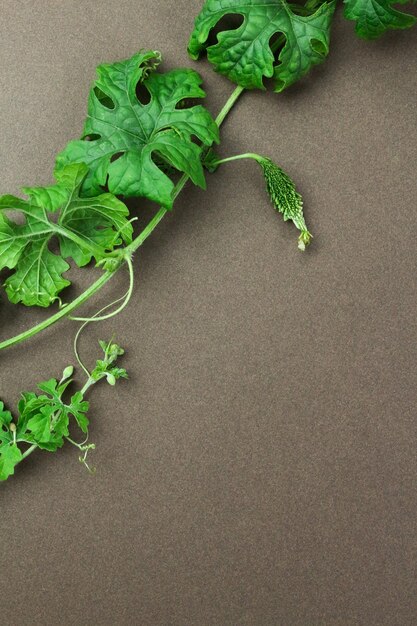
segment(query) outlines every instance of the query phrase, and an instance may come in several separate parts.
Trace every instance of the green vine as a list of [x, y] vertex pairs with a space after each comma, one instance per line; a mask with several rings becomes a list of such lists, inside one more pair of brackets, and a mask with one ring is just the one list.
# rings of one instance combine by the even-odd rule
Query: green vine
[[[270, 79], [277, 94], [300, 79], [329, 54], [330, 33], [337, 1], [307, 0], [303, 5], [280, 0], [205, 0], [190, 38], [188, 49], [191, 58], [197, 60], [204, 52], [215, 70], [237, 85], [215, 119], [200, 102], [205, 96], [200, 75], [192, 69], [177, 69], [163, 73], [158, 70], [162, 57], [158, 50], [140, 51], [129, 59], [99, 66], [89, 95], [87, 116], [81, 138], [69, 142], [56, 158], [54, 186], [22, 188], [26, 199], [6, 194], [0, 198], [0, 270], [6, 271], [5, 292], [11, 303], [29, 306], [49, 307], [55, 303], [60, 307], [45, 320], [21, 333], [0, 342], [0, 350], [24, 342], [65, 318], [82, 323], [74, 339], [74, 350], [78, 363], [87, 376], [86, 384], [67, 404], [63, 398], [72, 376], [72, 368], [67, 368], [62, 379], [39, 384], [40, 393], [22, 394], [17, 421], [0, 403], [0, 478], [5, 479], [12, 474], [16, 465], [38, 448], [54, 451], [67, 440], [79, 449], [83, 464], [94, 447], [85, 440], [78, 444], [68, 436], [69, 417], [73, 417], [83, 432], [87, 433], [86, 402], [83, 397], [91, 386], [104, 378], [112, 385], [127, 373], [114, 364], [123, 351], [114, 343], [102, 344], [104, 354], [91, 373], [81, 360], [78, 349], [79, 336], [88, 324], [111, 319], [126, 308], [134, 291], [134, 268], [132, 258], [171, 209], [188, 180], [205, 190], [207, 171], [214, 173], [219, 166], [241, 159], [253, 159], [261, 168], [267, 192], [275, 210], [299, 230], [298, 246], [303, 252], [312, 240], [304, 215], [302, 199], [289, 175], [270, 158], [251, 152], [225, 157], [218, 157], [212, 147], [220, 142], [220, 128], [244, 91], [265, 88], [264, 80]], [[345, 18], [354, 21], [357, 34], [364, 39], [372, 39], [391, 29], [409, 28], [416, 18], [393, 8], [391, 0], [344, 0]], [[74, 315], [77, 311], [123, 269], [128, 268], [130, 286], [124, 294], [92, 316]], [[80, 268], [94, 264], [103, 271], [98, 279], [70, 303], [62, 303], [62, 293], [69, 285], [70, 260]], [[158, 204], [158, 210], [143, 230], [134, 237], [133, 221], [124, 200], [131, 197], [143, 198]], [[231, 30], [221, 29], [221, 18], [232, 15], [243, 17], [242, 25]], [[148, 91], [149, 101], [142, 102], [138, 88]], [[214, 28], [219, 30], [216, 43], [208, 44]]]

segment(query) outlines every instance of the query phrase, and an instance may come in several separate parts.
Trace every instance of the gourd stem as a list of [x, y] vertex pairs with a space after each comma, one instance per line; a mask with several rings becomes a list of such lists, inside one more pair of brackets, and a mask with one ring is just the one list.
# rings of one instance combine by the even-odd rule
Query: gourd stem
[[[105, 271], [99, 279], [93, 283], [90, 287], [74, 300], [70, 303], [66, 305], [56, 313], [37, 325], [15, 336], [0, 343], [0, 351], [22, 342], [34, 336], [69, 315], [87, 301], [105, 285], [117, 272], [124, 264], [123, 263], [113, 271]], [[125, 255], [125, 262], [146, 240], [152, 233], [166, 215], [168, 209], [161, 207], [152, 219], [140, 234], [124, 249]], [[215, 120], [219, 128], [244, 90], [242, 87], [237, 87], [233, 92]], [[183, 189], [189, 178], [187, 174], [183, 174], [174, 188], [172, 194], [173, 201], [175, 200]]]
[[245, 153], [243, 154], [237, 155], [217, 160], [214, 161], [210, 163], [210, 166], [214, 166], [215, 167], [225, 163], [234, 161], [242, 159], [253, 159], [259, 162], [263, 157], [255, 153]]

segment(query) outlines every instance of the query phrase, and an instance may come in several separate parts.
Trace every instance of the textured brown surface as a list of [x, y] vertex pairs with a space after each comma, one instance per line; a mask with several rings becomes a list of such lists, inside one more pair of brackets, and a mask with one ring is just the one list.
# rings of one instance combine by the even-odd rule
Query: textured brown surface
[[[282, 95], [245, 94], [223, 131], [222, 155], [251, 150], [271, 155], [297, 179], [315, 241], [306, 255], [297, 252], [295, 231], [276, 217], [265, 198], [262, 181], [253, 163], [230, 164], [210, 179], [207, 193], [188, 187], [169, 216], [135, 258], [138, 280], [132, 304], [117, 320], [89, 330], [82, 341], [83, 354], [93, 358], [97, 338], [115, 334], [128, 351], [125, 361], [132, 379], [113, 390], [104, 386], [91, 395], [96, 477], [90, 478], [78, 464], [75, 450], [33, 455], [9, 482], [1, 485], [1, 622], [6, 626], [108, 625], [407, 626], [417, 623], [415, 596], [416, 430], [416, 290], [415, 267], [417, 31], [393, 33], [371, 44], [356, 40], [351, 23], [335, 23], [330, 59], [306, 80]], [[166, 68], [189, 64], [184, 46], [200, 3], [192, 0], [172, 1], [1, 0], [0, 162], [2, 192], [16, 193], [21, 185], [50, 183], [55, 153], [81, 131], [88, 89], [97, 63], [123, 58], [141, 47], [162, 48]], [[1, 354], [1, 397], [12, 404], [20, 390], [56, 374], [73, 359], [71, 344], [75, 325], [66, 321], [25, 345]], [[8, 336], [27, 327], [44, 314], [9, 305], [1, 295], [1, 335]], [[203, 62], [199, 66], [210, 94], [208, 104], [215, 113], [232, 89]], [[123, 290], [115, 283], [97, 299], [102, 303]], [[91, 272], [82, 271], [77, 286], [91, 283]]]

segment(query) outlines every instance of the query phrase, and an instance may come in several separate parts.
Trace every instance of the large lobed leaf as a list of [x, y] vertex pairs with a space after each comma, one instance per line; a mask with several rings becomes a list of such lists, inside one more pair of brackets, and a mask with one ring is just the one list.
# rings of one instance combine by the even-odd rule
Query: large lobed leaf
[[[312, 66], [322, 61], [328, 53], [331, 23], [335, 7], [335, 2], [325, 2], [314, 14], [305, 16], [299, 14], [284, 0], [206, 0], [203, 8], [196, 20], [189, 44], [189, 52], [192, 58], [197, 59], [206, 47], [208, 58], [218, 72], [226, 76], [232, 81], [247, 89], [259, 88], [264, 90], [263, 79], [273, 77], [275, 82], [275, 91], [280, 92], [306, 74]], [[237, 14], [243, 17], [243, 22], [239, 28], [220, 32], [217, 36], [218, 43], [207, 48], [207, 42], [210, 32], [224, 16]], [[286, 38], [276, 64], [270, 43], [273, 36], [282, 33]]]
[[361, 37], [365, 39], [373, 39], [378, 37], [389, 29], [404, 29], [410, 27], [416, 23], [415, 17], [392, 8], [393, 0], [344, 0], [345, 8], [344, 13], [346, 18], [356, 22], [356, 33]]
[[[188, 175], [195, 184], [204, 188], [205, 180], [201, 160], [201, 147], [193, 141], [194, 136], [207, 147], [219, 139], [218, 127], [206, 109], [200, 105], [190, 107], [182, 106], [184, 99], [202, 98], [206, 95], [200, 87], [201, 78], [194, 70], [184, 69], [173, 70], [167, 73], [154, 73], [158, 60], [156, 52], [140, 52], [129, 59], [109, 65], [100, 65], [97, 70], [98, 76], [90, 93], [87, 118], [81, 140], [71, 141], [57, 159], [57, 167], [70, 163], [81, 161], [88, 164], [89, 171], [83, 185], [83, 194], [90, 197], [99, 193], [106, 184], [111, 192], [128, 197], [136, 196], [150, 199], [168, 208], [172, 207], [172, 197], [173, 183], [159, 165], [161, 161]], [[149, 93], [150, 101], [144, 105], [137, 97], [138, 84]]]
[[[51, 187], [23, 188], [30, 200], [26, 200], [10, 195], [0, 197], [0, 269], [7, 268], [14, 270], [5, 283], [7, 295], [12, 302], [47, 307], [56, 299], [61, 290], [71, 283], [62, 275], [70, 268], [65, 259], [71, 257], [79, 267], [89, 263], [93, 257], [98, 261], [122, 242], [130, 243], [132, 235], [132, 227], [127, 218], [128, 208], [111, 193], [104, 193], [94, 198], [80, 198], [80, 189], [88, 171], [87, 165], [79, 163], [67, 166], [56, 172], [57, 184]], [[13, 209], [24, 217], [23, 225], [5, 214]], [[54, 252], [49, 248], [54, 237], [59, 242], [59, 252]]]

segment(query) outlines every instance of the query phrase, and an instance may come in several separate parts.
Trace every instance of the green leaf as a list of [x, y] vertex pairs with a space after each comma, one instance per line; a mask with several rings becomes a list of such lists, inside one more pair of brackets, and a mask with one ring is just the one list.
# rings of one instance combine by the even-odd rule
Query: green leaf
[[89, 403], [86, 401], [84, 401], [81, 392], [77, 392], [76, 394], [72, 396], [70, 404], [67, 408], [68, 413], [72, 415], [76, 420], [78, 425], [83, 432], [87, 433], [89, 421], [86, 415], [88, 411], [89, 407]]
[[22, 458], [22, 453], [14, 442], [12, 427], [15, 431], [15, 427], [13, 423], [13, 417], [11, 413], [5, 409], [3, 402], [0, 401], [0, 481], [6, 480], [9, 476], [13, 474], [15, 466]]
[[4, 403], [0, 401], [0, 435], [1, 437], [1, 432], [4, 427], [8, 428], [9, 425], [12, 421], [12, 415], [9, 411], [5, 409], [4, 404]]
[[13, 418], [11, 413], [4, 408], [4, 403], [0, 401], [0, 448], [4, 444], [10, 443], [13, 439], [12, 433], [10, 431], [10, 425], [12, 422]]
[[124, 352], [123, 348], [111, 341], [107, 342], [100, 340], [99, 344], [104, 353], [104, 359], [96, 360], [96, 365], [91, 374], [91, 378], [96, 381], [106, 378], [108, 383], [113, 386], [116, 384], [116, 381], [122, 378], [128, 378], [128, 372], [123, 368], [118, 368], [115, 364], [119, 356], [123, 356]]
[[[132, 227], [127, 218], [128, 208], [112, 194], [106, 193], [92, 199], [80, 198], [80, 189], [89, 169], [85, 164], [80, 163], [66, 166], [56, 173], [57, 184], [51, 187], [23, 188], [29, 199], [25, 200], [9, 195], [0, 197], [0, 269], [7, 268], [14, 270], [5, 283], [7, 295], [12, 302], [46, 307], [56, 300], [59, 292], [71, 283], [62, 275], [70, 268], [65, 259], [71, 257], [79, 267], [90, 262], [93, 257], [97, 262], [122, 242], [130, 243], [132, 236]], [[17, 223], [5, 215], [8, 210], [18, 211], [24, 218], [24, 224]], [[53, 238], [59, 243], [59, 253], [51, 252], [50, 245]]]
[[52, 379], [38, 384], [39, 390], [43, 391], [48, 394], [51, 398], [56, 404], [60, 405], [62, 404], [61, 399], [63, 393], [70, 383], [70, 379], [60, 384], [56, 379]]
[[78, 392], [73, 395], [69, 404], [63, 403], [62, 396], [71, 381], [67, 380], [60, 384], [54, 378], [38, 385], [39, 389], [49, 395], [32, 396], [24, 409], [23, 415], [29, 411], [32, 416], [27, 422], [26, 427], [34, 440], [39, 446], [52, 451], [63, 445], [63, 437], [68, 436], [69, 419], [72, 415], [83, 432], [87, 433], [89, 421], [86, 415], [89, 408], [89, 403], [83, 400], [82, 392]]
[[[128, 197], [136, 196], [150, 199], [168, 208], [172, 207], [172, 192], [174, 184], [158, 165], [161, 160], [176, 169], [187, 174], [196, 185], [205, 188], [204, 172], [200, 160], [202, 148], [191, 140], [195, 137], [207, 146], [218, 141], [218, 128], [207, 110], [202, 106], [180, 107], [185, 99], [205, 97], [205, 93], [200, 87], [201, 77], [190, 69], [174, 70], [164, 74], [154, 73], [157, 63], [155, 59], [157, 53], [151, 51], [137, 53], [130, 59], [109, 65], [100, 65], [97, 70], [98, 76], [90, 93], [87, 118], [81, 140], [70, 142], [57, 159], [57, 170], [68, 164], [81, 161], [88, 164], [89, 171], [82, 188], [84, 196], [93, 196], [99, 193], [106, 184], [111, 192]], [[139, 84], [147, 91], [151, 100], [146, 104], [142, 103], [135, 93]]]
[[413, 26], [416, 22], [416, 17], [397, 10], [392, 7], [396, 0], [344, 0], [345, 7], [344, 14], [347, 19], [355, 21], [356, 25], [355, 30], [359, 37], [366, 39], [375, 39], [384, 33], [389, 29], [404, 29]]
[[17, 445], [13, 444], [9, 445], [4, 445], [0, 446], [0, 481], [4, 481], [10, 476], [14, 474], [15, 466], [22, 460], [23, 456], [20, 450]]
[[42, 405], [42, 401], [39, 401], [38, 397], [35, 393], [31, 392], [24, 392], [21, 394], [21, 398], [18, 404], [18, 413], [19, 415], [17, 425], [17, 436], [24, 439], [26, 435], [27, 423], [30, 419]]
[[57, 408], [54, 404], [49, 404], [45, 403], [33, 417], [27, 422], [27, 428], [31, 433], [34, 441], [41, 447], [48, 450], [54, 450], [63, 445], [63, 435], [68, 435], [68, 416], [61, 414], [57, 421], [55, 418], [56, 412], [60, 410], [60, 407]]
[[[263, 79], [274, 77], [275, 91], [280, 92], [306, 74], [311, 67], [324, 60], [329, 50], [330, 28], [336, 2], [325, 2], [311, 15], [303, 16], [284, 0], [206, 0], [203, 8], [196, 20], [194, 30], [191, 36], [188, 49], [191, 57], [196, 60], [206, 48], [208, 59], [214, 66], [216, 71], [226, 76], [232, 81], [247, 89], [264, 89]], [[207, 42], [210, 32], [224, 16], [235, 14], [242, 16], [244, 21], [238, 29], [221, 31], [217, 36], [218, 43], [207, 48]], [[276, 64], [270, 43], [274, 35], [282, 33], [285, 37], [285, 43], [280, 52]]]

